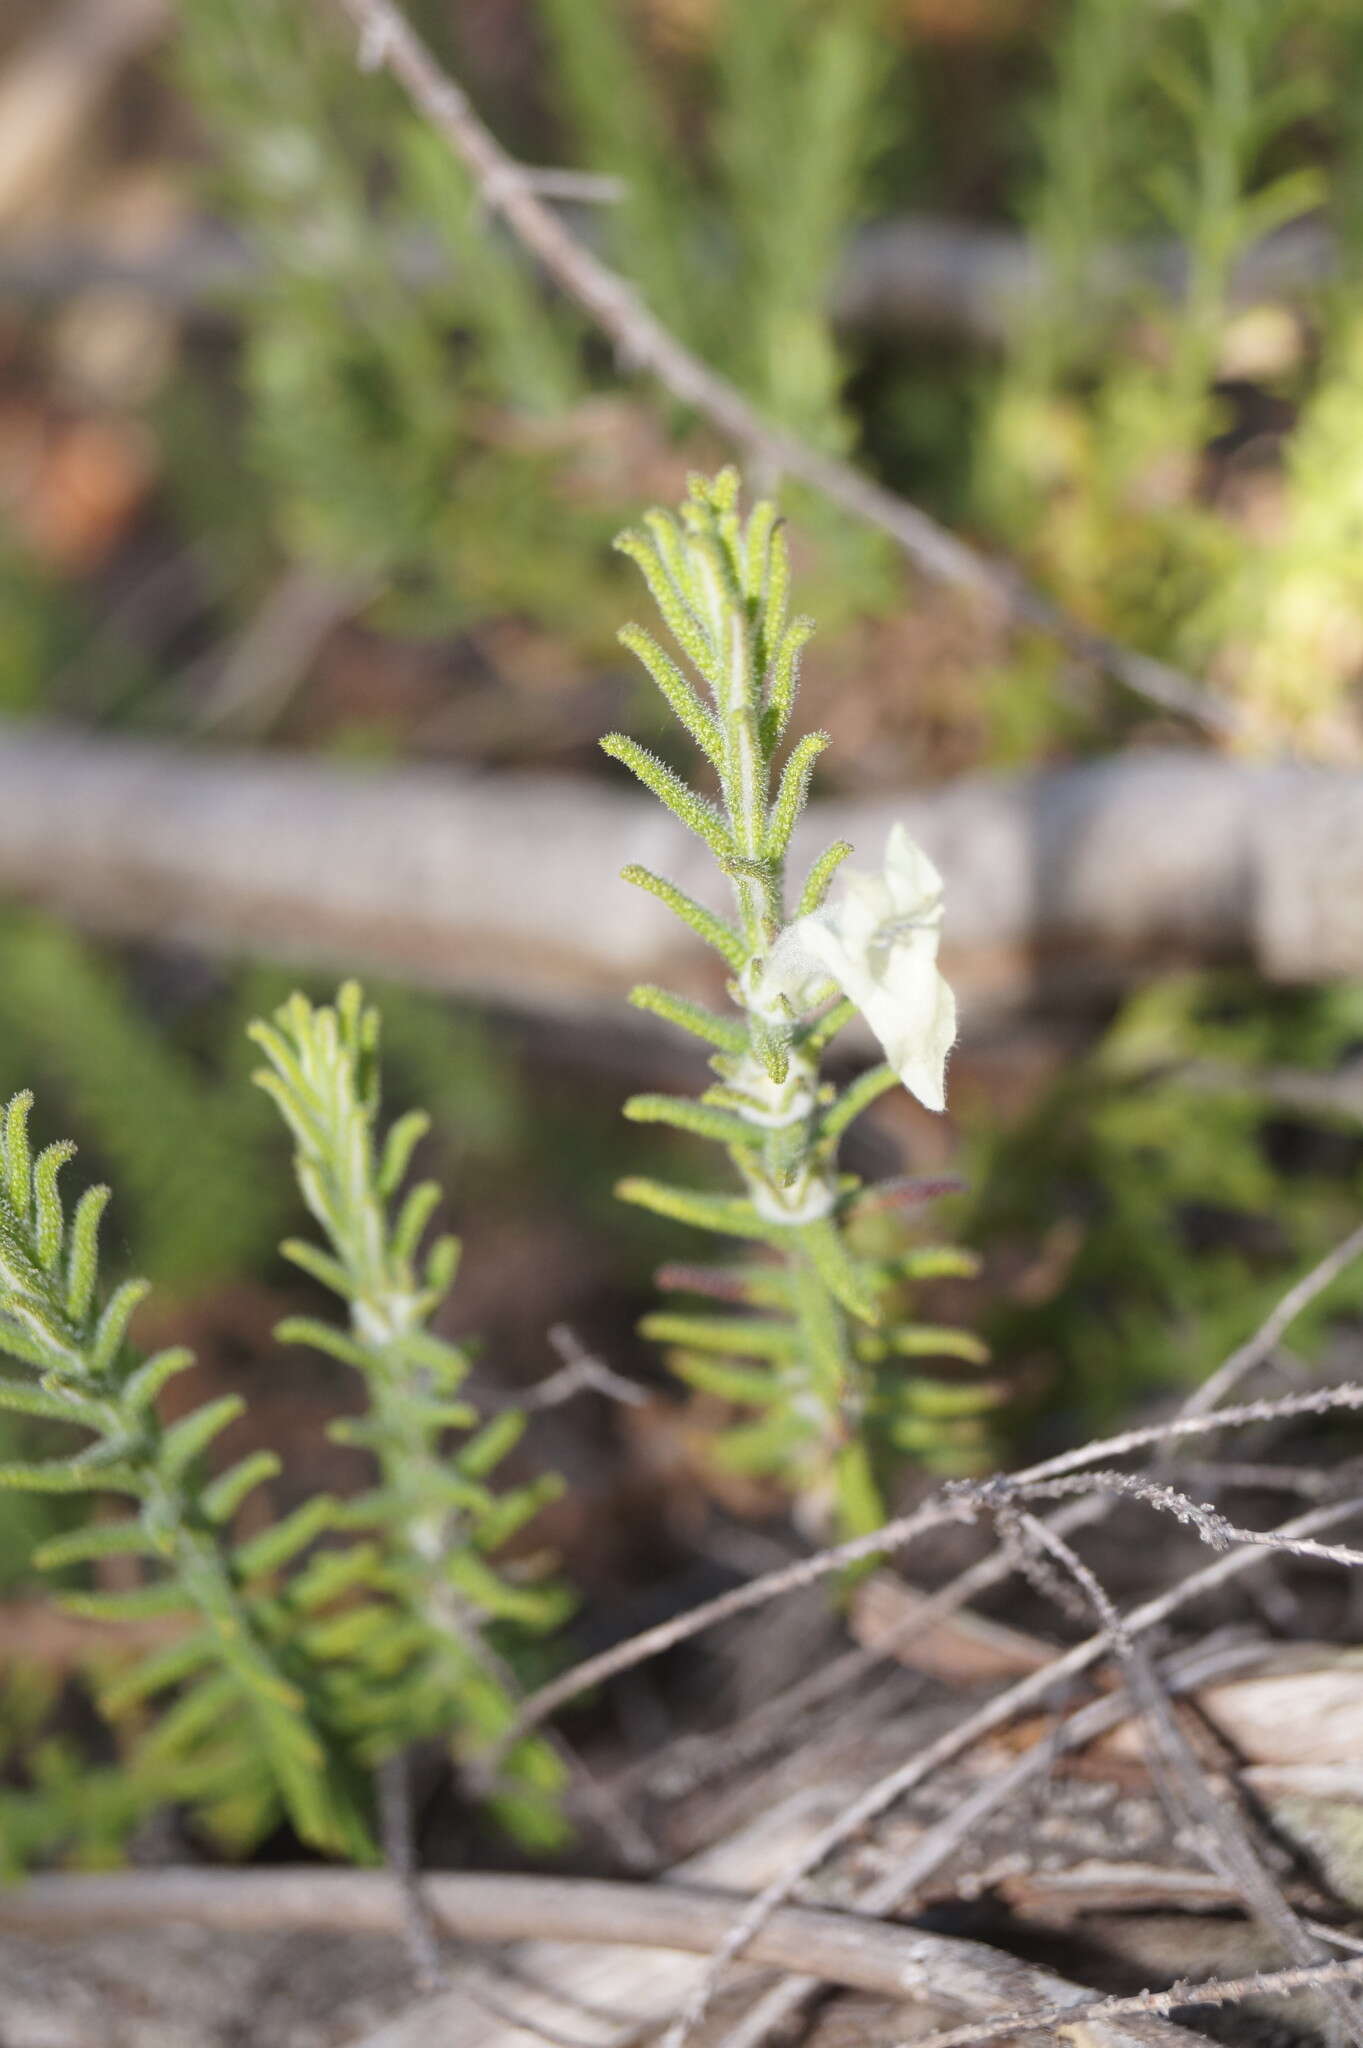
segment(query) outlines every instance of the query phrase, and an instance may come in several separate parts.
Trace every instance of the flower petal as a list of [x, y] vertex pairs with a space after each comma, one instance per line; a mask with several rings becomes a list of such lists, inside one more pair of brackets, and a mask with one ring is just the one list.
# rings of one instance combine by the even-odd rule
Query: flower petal
[[897, 822], [892, 828], [887, 841], [885, 878], [898, 914], [931, 916], [941, 912], [944, 889], [940, 873], [927, 855], [910, 837], [902, 823]]
[[817, 984], [831, 977], [862, 1012], [904, 1085], [933, 1111], [945, 1108], [944, 1073], [947, 1055], [956, 1035], [955, 997], [936, 966], [944, 887], [936, 867], [898, 823], [890, 832], [883, 874], [849, 873], [838, 901], [794, 921], [778, 936], [760, 985], [765, 996], [785, 995], [799, 1009], [813, 999]]

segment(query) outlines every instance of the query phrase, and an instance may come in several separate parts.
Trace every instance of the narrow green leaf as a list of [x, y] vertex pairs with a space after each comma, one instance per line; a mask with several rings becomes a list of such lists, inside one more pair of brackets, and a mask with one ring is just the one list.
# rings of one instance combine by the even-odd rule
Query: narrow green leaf
[[484, 1479], [501, 1461], [520, 1439], [526, 1426], [526, 1417], [521, 1410], [508, 1409], [493, 1417], [459, 1449], [453, 1462], [467, 1478]]
[[24, 1090], [12, 1097], [7, 1106], [4, 1123], [4, 1148], [5, 1190], [11, 1209], [19, 1220], [27, 1219], [31, 1195], [31, 1153], [28, 1125], [34, 1099], [32, 1091]]
[[469, 1370], [468, 1358], [460, 1348], [424, 1329], [410, 1329], [395, 1340], [394, 1354], [403, 1364], [429, 1378], [434, 1387], [445, 1393], [453, 1392], [462, 1384]]
[[778, 524], [777, 508], [773, 500], [763, 499], [754, 506], [748, 520], [743, 542], [743, 595], [750, 611], [759, 610], [766, 602], [772, 563], [772, 539]]
[[163, 1713], [143, 1741], [140, 1757], [153, 1760], [191, 1753], [200, 1740], [211, 1733], [239, 1711], [240, 1697], [238, 1685], [229, 1673], [219, 1671], [200, 1680]]
[[275, 1335], [281, 1342], [307, 1345], [363, 1372], [371, 1370], [375, 1362], [373, 1354], [352, 1335], [313, 1317], [296, 1315], [281, 1320], [276, 1326]]
[[795, 1234], [808, 1255], [820, 1279], [843, 1308], [858, 1319], [877, 1326], [882, 1318], [873, 1294], [868, 1291], [868, 1284], [851, 1257], [835, 1219], [826, 1217], [813, 1223], [799, 1226]]
[[[490, 1495], [475, 1532], [478, 1546], [488, 1552], [496, 1552], [546, 1505], [562, 1497], [566, 1484], [558, 1474], [546, 1473], [533, 1482], [508, 1493]], [[561, 1589], [537, 1585], [531, 1593], [522, 1585], [517, 1593], [526, 1599], [520, 1615], [530, 1626], [540, 1626], [539, 1618], [552, 1608], [547, 1617], [550, 1621], [562, 1618], [572, 1605], [572, 1599]]]
[[732, 1471], [780, 1475], [787, 1485], [798, 1480], [801, 1452], [806, 1449], [811, 1433], [810, 1424], [786, 1407], [768, 1414], [760, 1421], [727, 1431], [715, 1445], [714, 1454], [720, 1464]]
[[767, 1408], [785, 1404], [789, 1391], [771, 1373], [722, 1364], [700, 1353], [676, 1350], [669, 1353], [668, 1365], [681, 1379], [701, 1392], [711, 1393], [720, 1399], [744, 1406]]
[[821, 730], [805, 734], [791, 752], [783, 770], [777, 793], [769, 814], [764, 848], [767, 858], [773, 861], [784, 861], [795, 825], [807, 799], [815, 761], [831, 742], [831, 735]]
[[688, 1316], [671, 1312], [654, 1312], [645, 1317], [638, 1326], [642, 1335], [654, 1342], [733, 1356], [785, 1360], [798, 1354], [800, 1332], [794, 1324], [765, 1318]]
[[[835, 1462], [835, 1489], [839, 1507], [839, 1529], [844, 1539], [871, 1534], [887, 1520], [885, 1504], [876, 1485], [864, 1442], [851, 1442], [840, 1447]], [[869, 1560], [858, 1569], [858, 1577], [873, 1568], [876, 1560]]]
[[150, 1292], [150, 1284], [142, 1279], [128, 1279], [115, 1290], [98, 1321], [90, 1351], [90, 1360], [93, 1371], [104, 1373], [115, 1364], [126, 1337], [128, 1325], [133, 1313]]
[[632, 1006], [659, 1016], [735, 1058], [743, 1056], [749, 1044], [746, 1026], [735, 1018], [726, 1018], [697, 1003], [652, 984], [640, 984], [631, 990], [628, 999]]
[[41, 1493], [110, 1492], [141, 1494], [143, 1478], [127, 1466], [119, 1463], [97, 1468], [68, 1461], [54, 1460], [46, 1463], [11, 1463], [0, 1465], [0, 1488]]
[[273, 1574], [295, 1558], [335, 1522], [337, 1504], [329, 1494], [317, 1494], [261, 1533], [239, 1545], [233, 1555], [234, 1566], [245, 1581]]
[[949, 1327], [921, 1325], [906, 1325], [890, 1334], [890, 1341], [896, 1353], [908, 1357], [953, 1357], [974, 1365], [987, 1365], [991, 1359], [989, 1347], [972, 1333]]
[[430, 1130], [430, 1117], [422, 1110], [413, 1110], [398, 1119], [389, 1130], [384, 1144], [376, 1180], [377, 1192], [386, 1201], [396, 1192], [407, 1172], [415, 1147]]
[[246, 1402], [241, 1395], [226, 1395], [209, 1402], [182, 1418], [165, 1431], [160, 1444], [159, 1464], [170, 1477], [180, 1477], [223, 1429], [245, 1412]]
[[[85, 1383], [89, 1377], [79, 1339], [74, 1337], [50, 1297], [26, 1290], [21, 1280], [7, 1275], [0, 1291], [0, 1347], [15, 1358], [36, 1366], [41, 1372]], [[41, 1278], [35, 1266], [32, 1271], [41, 1285]]]
[[780, 1233], [760, 1218], [750, 1202], [735, 1198], [707, 1194], [674, 1187], [651, 1179], [631, 1177], [618, 1182], [615, 1191], [618, 1198], [675, 1220], [718, 1233], [772, 1242]]
[[273, 1451], [260, 1450], [249, 1454], [230, 1467], [206, 1486], [199, 1497], [205, 1515], [215, 1523], [224, 1524], [230, 1520], [246, 1497], [256, 1486], [277, 1476], [282, 1470], [281, 1460]]
[[174, 1577], [126, 1592], [82, 1592], [64, 1593], [57, 1596], [57, 1603], [64, 1611], [84, 1618], [102, 1621], [133, 1621], [182, 1612], [190, 1605], [189, 1597]]
[[849, 998], [838, 1002], [811, 1026], [796, 1032], [794, 1041], [799, 1049], [813, 1059], [821, 1054], [836, 1035], [858, 1015], [857, 1006]]
[[724, 743], [720, 726], [714, 716], [703, 704], [681, 671], [647, 631], [636, 625], [627, 625], [617, 636], [620, 643], [641, 661], [682, 725], [712, 764], [718, 767], [723, 759]]
[[[765, 677], [769, 677], [786, 629], [790, 589], [789, 551], [784, 521], [778, 521], [773, 527], [768, 549], [762, 593], [762, 607], [759, 631], [759, 651]], [[766, 689], [770, 697], [770, 681]], [[753, 517], [763, 509], [759, 506]]]
[[58, 1569], [68, 1565], [91, 1562], [117, 1555], [138, 1555], [151, 1557], [161, 1554], [161, 1548], [136, 1516], [111, 1523], [91, 1523], [49, 1539], [33, 1552], [33, 1561], [41, 1569]]
[[733, 849], [726, 822], [716, 805], [696, 793], [656, 756], [626, 735], [611, 732], [599, 742], [603, 752], [624, 764], [690, 830], [704, 841], [716, 855], [722, 857], [732, 853]]
[[892, 1067], [883, 1064], [867, 1070], [848, 1087], [821, 1119], [818, 1128], [819, 1141], [835, 1143], [862, 1112], [884, 1093], [899, 1085], [899, 1077]]
[[111, 1197], [111, 1191], [107, 1186], [95, 1185], [84, 1191], [77, 1204], [71, 1227], [66, 1269], [64, 1312], [78, 1325], [83, 1324], [93, 1300], [98, 1270], [98, 1234], [101, 1219]]
[[981, 1262], [978, 1253], [959, 1247], [934, 1245], [912, 1246], [900, 1253], [892, 1263], [893, 1271], [909, 1280], [943, 1277], [973, 1277], [979, 1272]]
[[922, 1417], [939, 1418], [962, 1418], [979, 1416], [997, 1409], [1006, 1397], [1007, 1389], [998, 1382], [955, 1382], [918, 1378], [903, 1390], [904, 1405], [909, 1412]]
[[659, 548], [637, 533], [624, 533], [614, 542], [617, 550], [632, 559], [642, 571], [651, 594], [675, 641], [702, 676], [711, 677], [716, 667], [717, 654], [699, 617], [672, 580]]
[[150, 1409], [161, 1390], [173, 1378], [194, 1364], [194, 1353], [186, 1347], [179, 1346], [165, 1349], [151, 1356], [130, 1375], [122, 1390], [122, 1400], [127, 1411], [140, 1414]]
[[663, 902], [708, 944], [718, 951], [736, 973], [742, 970], [748, 960], [748, 949], [741, 935], [728, 923], [706, 909], [664, 878], [637, 864], [630, 864], [621, 871], [622, 879], [644, 889]]
[[34, 1166], [32, 1179], [34, 1204], [34, 1244], [40, 1265], [45, 1272], [53, 1271], [60, 1254], [64, 1229], [64, 1216], [57, 1188], [57, 1177], [61, 1168], [76, 1152], [76, 1146], [68, 1140], [48, 1145], [40, 1154]]
[[116, 1719], [129, 1708], [171, 1686], [179, 1684], [216, 1658], [216, 1648], [212, 1637], [205, 1631], [195, 1633], [150, 1654], [129, 1672], [121, 1673], [100, 1687], [99, 1701], [102, 1710], [110, 1719]]
[[76, 1394], [49, 1389], [24, 1381], [0, 1380], [0, 1409], [55, 1420], [95, 1427], [98, 1411]]
[[339, 1260], [325, 1253], [307, 1240], [289, 1238], [281, 1244], [280, 1249], [284, 1256], [328, 1289], [347, 1301], [351, 1299], [354, 1291], [351, 1277]]
[[813, 620], [798, 617], [785, 627], [770, 666], [765, 693], [765, 703], [760, 722], [760, 734], [764, 750], [769, 756], [781, 741], [788, 727], [798, 693], [802, 650], [814, 633]]
[[420, 1241], [441, 1198], [442, 1190], [437, 1182], [428, 1180], [415, 1185], [408, 1193], [392, 1226], [390, 1243], [393, 1257], [404, 1262], [414, 1260]]
[[632, 1122], [664, 1125], [714, 1140], [727, 1146], [748, 1150], [761, 1147], [764, 1134], [733, 1113], [685, 1098], [656, 1094], [643, 1094], [628, 1099], [623, 1108], [623, 1115]]
[[465, 1548], [450, 1555], [446, 1564], [447, 1577], [485, 1613], [494, 1618], [522, 1621], [534, 1627], [542, 1608], [542, 1598], [538, 1589], [519, 1589], [505, 1582], [491, 1566]]
[[432, 1244], [427, 1254], [425, 1268], [425, 1286], [437, 1301], [442, 1301], [453, 1286], [460, 1264], [461, 1246], [459, 1239], [450, 1234], [442, 1234]]
[[796, 916], [810, 915], [822, 906], [832, 879], [838, 867], [854, 850], [851, 842], [840, 840], [834, 842], [819, 855], [810, 870], [799, 900]]

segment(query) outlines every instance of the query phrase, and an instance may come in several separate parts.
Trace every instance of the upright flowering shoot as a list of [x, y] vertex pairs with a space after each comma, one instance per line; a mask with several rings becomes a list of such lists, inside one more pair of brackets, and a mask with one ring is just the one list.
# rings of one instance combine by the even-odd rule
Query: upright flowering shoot
[[[636, 625], [623, 632], [714, 775], [716, 795], [701, 794], [635, 741], [614, 733], [602, 743], [708, 846], [732, 885], [734, 916], [721, 919], [657, 873], [631, 866], [625, 877], [660, 898], [726, 961], [732, 1011], [722, 1015], [651, 985], [631, 998], [707, 1042], [716, 1081], [698, 1100], [650, 1094], [631, 1099], [625, 1114], [719, 1141], [733, 1161], [743, 1192], [723, 1196], [636, 1178], [621, 1184], [621, 1196], [678, 1221], [748, 1242], [754, 1248], [738, 1264], [669, 1266], [660, 1279], [674, 1290], [723, 1304], [723, 1310], [651, 1315], [644, 1324], [688, 1382], [754, 1414], [725, 1438], [725, 1457], [829, 1506], [849, 1534], [877, 1525], [886, 1462], [905, 1451], [960, 1463], [994, 1394], [968, 1375], [987, 1355], [974, 1337], [906, 1322], [906, 1284], [935, 1273], [971, 1271], [970, 1258], [949, 1248], [885, 1242], [883, 1224], [903, 1190], [865, 1190], [838, 1166], [838, 1142], [857, 1114], [900, 1081], [934, 1111], [944, 1107], [944, 1065], [955, 1034], [955, 1002], [936, 965], [943, 910], [941, 877], [901, 826], [891, 833], [883, 874], [836, 873], [852, 847], [837, 841], [814, 860], [789, 918], [785, 872], [791, 837], [828, 734], [810, 732], [786, 747], [810, 621], [790, 615], [785, 537], [770, 503], [740, 520], [736, 472], [712, 480], [694, 479], [678, 520], [656, 511], [617, 544], [639, 565], [682, 660]], [[859, 1010], [887, 1056], [839, 1095], [820, 1073], [824, 1049]]]

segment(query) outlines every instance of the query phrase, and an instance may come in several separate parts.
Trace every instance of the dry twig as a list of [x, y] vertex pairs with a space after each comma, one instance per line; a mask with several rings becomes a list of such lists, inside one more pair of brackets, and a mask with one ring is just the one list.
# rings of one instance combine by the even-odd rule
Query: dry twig
[[1237, 1384], [1270, 1356], [1292, 1323], [1345, 1269], [1363, 1255], [1363, 1224], [1350, 1233], [1286, 1292], [1256, 1332], [1187, 1397], [1181, 1412], [1196, 1417], [1216, 1409]]
[[[1247, 1828], [1230, 1805], [1218, 1799], [1180, 1724], [1145, 1646], [1128, 1633], [1122, 1618], [1096, 1575], [1067, 1543], [1041, 1521], [1024, 1511], [1021, 1520], [1027, 1539], [1048, 1553], [1074, 1580], [1102, 1624], [1151, 1736], [1147, 1754], [1173, 1826], [1191, 1819], [1193, 1840], [1209, 1870], [1231, 1882], [1247, 1909], [1282, 1946], [1295, 1964], [1308, 1967], [1327, 1959], [1318, 1940], [1307, 1931], [1258, 1852]], [[1333, 2021], [1332, 2036], [1358, 2044], [1363, 2041], [1363, 2026], [1357, 2009], [1336, 1984], [1323, 1986], [1323, 2002]]]
[[[709, 1970], [683, 2015], [682, 2026], [689, 2027], [705, 2005], [723, 1966], [743, 1954], [766, 1915], [787, 1901], [794, 1889], [862, 1830], [933, 1773], [1027, 1709], [1041, 1702], [1056, 1686], [1087, 1671], [1109, 1649], [1106, 1630], [1069, 1649], [1048, 1666], [1010, 1686], [861, 1793], [782, 1874], [750, 1902], [712, 1958]], [[1248, 1547], [1233, 1551], [1123, 1616], [1123, 1628], [1131, 1639], [1149, 1632], [1185, 1605], [1259, 1561], [1261, 1551]], [[1358, 1497], [1312, 1511], [1284, 1525], [1277, 1533], [1287, 1540], [1309, 1538], [1317, 1528], [1330, 1526], [1363, 1507]]]
[[395, 1881], [401, 1903], [403, 1938], [418, 1986], [425, 1992], [441, 1983], [444, 1973], [432, 1915], [422, 1888], [415, 1850], [411, 1793], [410, 1758], [407, 1751], [397, 1751], [380, 1765], [377, 1776], [380, 1829], [386, 1864]]
[[[229, 1931], [275, 1931], [302, 1928], [390, 1933], [401, 1931], [402, 1907], [387, 1876], [375, 1872], [274, 1868], [246, 1872], [192, 1869], [35, 1878], [25, 1888], [0, 1892], [0, 1926], [47, 1934], [81, 1934], [101, 1928], [159, 1927], [178, 1919]], [[815, 1969], [826, 1982], [901, 2000], [914, 2000], [974, 2017], [1029, 1996], [1033, 2004], [1090, 2003], [1082, 1988], [977, 1943], [886, 1924], [854, 1914], [790, 1907], [774, 1917], [754, 1944], [753, 1959], [786, 1968]], [[628, 1884], [579, 1879], [441, 1873], [424, 1880], [428, 1908], [442, 1930], [466, 1942], [500, 1942], [536, 1938], [706, 1953], [734, 1915], [734, 1895], [667, 1884]], [[1112, 2048], [1194, 2048], [1196, 2037], [1159, 2025], [1143, 2031], [1113, 2033]]]
[[[956, 1482], [909, 1514], [868, 1535], [835, 1545], [750, 1581], [576, 1665], [526, 1698], [499, 1754], [580, 1693], [736, 1615], [843, 1571], [849, 1565], [903, 1548], [948, 1522], [973, 1520], [986, 1504], [990, 1490], [1005, 1485], [1018, 1492], [1090, 1464], [1169, 1440], [1251, 1422], [1290, 1420], [1300, 1415], [1363, 1407], [1363, 1388], [1347, 1384], [1219, 1411], [1214, 1417], [1177, 1417], [1058, 1455], [1004, 1481]], [[1361, 1561], [1353, 1549], [1313, 1546], [1310, 1530], [1320, 1525], [1304, 1518], [1273, 1532], [1236, 1531], [1231, 1541], [1274, 1547], [1291, 1542], [1296, 1554], [1325, 1555], [1342, 1564]]]
[[986, 2021], [938, 2033], [912, 2044], [912, 2048], [971, 2048], [1022, 2032], [1042, 2031], [1147, 2014], [1167, 2014], [1193, 2005], [1222, 2006], [1254, 1998], [1283, 1997], [1331, 1984], [1357, 1983], [1363, 1975], [1363, 1958], [1340, 1959], [1237, 1978], [1177, 1983], [1164, 1992], [1147, 1991], [1129, 1996], [1100, 1999], [1080, 2008], [1053, 2006], [1047, 2012], [1019, 2010]]

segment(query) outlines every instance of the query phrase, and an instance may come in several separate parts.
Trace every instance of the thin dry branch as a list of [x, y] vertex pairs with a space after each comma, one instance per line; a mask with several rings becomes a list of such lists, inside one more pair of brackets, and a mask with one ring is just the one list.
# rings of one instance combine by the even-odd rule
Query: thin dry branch
[[623, 364], [652, 373], [673, 397], [688, 405], [770, 473], [788, 473], [893, 539], [925, 575], [969, 592], [1015, 621], [1051, 634], [1077, 659], [1105, 670], [1135, 693], [1217, 735], [1232, 733], [1242, 724], [1236, 709], [1163, 662], [1130, 650], [1078, 624], [1028, 583], [1013, 566], [991, 559], [847, 463], [822, 453], [766, 421], [736, 388], [687, 349], [658, 321], [626, 281], [608, 268], [543, 200], [479, 117], [462, 88], [440, 66], [393, 0], [338, 0], [357, 28], [367, 63], [386, 67], [473, 176], [489, 213], [499, 214], [554, 281], [588, 314], [614, 344]]
[[[988, 1820], [1037, 1778], [1049, 1771], [1060, 1756], [1082, 1748], [1123, 1723], [1133, 1711], [1130, 1694], [1124, 1687], [1072, 1712], [1051, 1731], [1046, 1741], [1032, 1744], [1012, 1764], [987, 1776], [974, 1792], [916, 1838], [908, 1851], [856, 1899], [857, 1909], [878, 1915], [900, 1913], [919, 1895], [929, 1880]], [[1161, 1672], [1164, 1685], [1175, 1697], [1187, 1694], [1263, 1659], [1263, 1647], [1257, 1643], [1205, 1645], [1166, 1659]]]
[[1181, 1409], [1184, 1414], [1197, 1416], [1216, 1410], [1233, 1388], [1269, 1357], [1296, 1318], [1352, 1264], [1363, 1254], [1363, 1224], [1343, 1239], [1285, 1293], [1252, 1336], [1234, 1352], [1188, 1396]]
[[[1028, 1709], [1042, 1702], [1057, 1686], [1084, 1673], [1110, 1649], [1106, 1629], [1056, 1657], [1051, 1664], [1008, 1687], [864, 1791], [771, 1883], [747, 1905], [713, 1956], [703, 1984], [706, 1997], [724, 1965], [742, 1955], [768, 1914], [784, 1904], [796, 1888], [857, 1834], [937, 1770]], [[1261, 1550], [1246, 1548], [1233, 1551], [1122, 1617], [1128, 1638], [1143, 1635], [1194, 1599], [1229, 1580], [1261, 1558]], [[1317, 1509], [1282, 1526], [1278, 1534], [1287, 1539], [1309, 1538], [1317, 1528], [1331, 1525], [1363, 1505], [1357, 1499]], [[687, 2022], [699, 2005], [699, 1988], [685, 2015]]]
[[[1191, 1836], [1208, 1870], [1230, 1882], [1249, 1912], [1299, 1966], [1309, 1967], [1328, 1959], [1319, 1939], [1307, 1930], [1264, 1861], [1237, 1810], [1217, 1796], [1174, 1711], [1167, 1692], [1144, 1645], [1128, 1633], [1122, 1617], [1093, 1570], [1048, 1526], [1023, 1510], [1021, 1521], [1027, 1539], [1045, 1551], [1072, 1579], [1096, 1614], [1125, 1674], [1131, 1695], [1146, 1723], [1150, 1738], [1147, 1753], [1174, 1827], [1191, 1822]], [[1363, 2039], [1363, 2017], [1338, 1985], [1323, 1986], [1321, 2000], [1332, 2021], [1331, 2038], [1359, 2044]]]
[[[500, 1754], [574, 1697], [704, 1631], [768, 1601], [803, 1588], [865, 1560], [902, 1549], [949, 1521], [971, 1521], [987, 1504], [990, 1490], [1006, 1486], [1018, 1491], [1072, 1471], [1158, 1443], [1249, 1422], [1282, 1421], [1302, 1415], [1363, 1407], [1363, 1387], [1345, 1385], [1219, 1411], [1214, 1417], [1178, 1417], [1059, 1455], [1003, 1480], [956, 1482], [914, 1510], [864, 1537], [849, 1540], [767, 1573], [647, 1630], [569, 1669], [523, 1701]], [[1271, 1532], [1246, 1531], [1232, 1539], [1250, 1545], [1276, 1546], [1290, 1540], [1301, 1554], [1319, 1555], [1310, 1544], [1315, 1523], [1306, 1518]], [[1360, 1554], [1348, 1549], [1330, 1560], [1353, 1564]]]
[[[981, 1827], [1021, 1789], [1052, 1766], [1058, 1756], [1082, 1747], [1120, 1724], [1132, 1712], [1130, 1694], [1122, 1688], [1069, 1715], [1044, 1742], [1033, 1743], [1012, 1766], [988, 1774], [972, 1794], [960, 1801], [915, 1840], [912, 1848], [881, 1877], [857, 1892], [853, 1909], [876, 1918], [903, 1913], [930, 1876], [962, 1848]], [[787, 1978], [772, 1987], [722, 2040], [717, 2048], [759, 2048], [778, 2028], [793, 2018], [821, 1988], [817, 1979], [805, 1975]], [[1262, 1658], [1262, 1648], [1255, 1643], [1200, 1648], [1169, 1659], [1161, 1674], [1171, 1693], [1182, 1694]]]
[[1165, 2014], [1200, 2005], [1219, 2007], [1253, 1998], [1285, 1997], [1331, 1984], [1358, 1983], [1363, 1976], [1363, 1958], [1349, 1958], [1261, 1973], [1245, 1977], [1178, 1982], [1167, 1990], [1100, 1999], [1080, 2008], [1054, 2006], [1044, 2012], [1019, 2010], [986, 2021], [940, 2032], [901, 2048], [980, 2048], [980, 2044], [1009, 2039], [1018, 2032], [1039, 2032], [1147, 2014]]
[[[1085, 1493], [1045, 1524], [1026, 1517], [1036, 1546], [1061, 1558], [1105, 1618], [1107, 1639], [1120, 1648], [1179, 1768], [1195, 1768], [1146, 1657], [1082, 1562], [1064, 1540], [1064, 1524], [1078, 1524], [1094, 1507], [1093, 1495]], [[933, 1829], [905, 1864], [863, 1894], [859, 1903], [870, 1912], [894, 1910], [959, 1845], [962, 1827], [983, 1818], [1011, 1795], [1014, 1780], [1032, 1776], [1043, 1752], [1033, 1752], [1016, 1770], [986, 1782], [961, 1811]], [[986, 1485], [1017, 1519], [1016, 1501], [1021, 1493], [1058, 1495], [1099, 1484], [1111, 1499], [1125, 1494], [1174, 1513], [1197, 1527], [1204, 1539], [1222, 1545], [1234, 1535], [1223, 1517], [1170, 1488], [1137, 1475], [1092, 1472], [1044, 1481], [1032, 1474], [998, 1478]], [[1210, 1825], [1246, 1893], [1300, 1961], [1310, 1958], [1313, 1946], [1238, 1826], [1222, 1820], [1219, 1810], [1210, 1816]], [[1215, 1375], [1223, 1393], [1234, 1383], [1233, 1364], [1267, 1354], [1300, 1311], [1349, 1262], [1352, 1236], [1285, 1293], [1255, 1333]], [[816, 1984], [810, 1978], [793, 1978], [772, 1988], [726, 2039], [722, 2048], [759, 2048], [773, 2029], [797, 2013]], [[1025, 1562], [1008, 1543], [936, 1597], [948, 1601], [977, 1576], [985, 1584]], [[678, 2043], [703, 2010], [721, 1967], [715, 1959], [668, 2039]], [[1167, 1443], [1176, 1425], [1196, 1420], [1197, 1395], [1187, 1398], [1173, 1424], [1158, 1425], [1156, 1435]], [[1070, 1717], [1068, 1748], [1088, 1722], [1082, 1714]], [[771, 1885], [767, 1898], [788, 1896], [791, 1886]], [[1205, 1789], [1198, 1781], [1194, 1801], [1202, 1811]], [[749, 1912], [749, 1925], [761, 1924], [757, 1905]], [[1076, 1456], [1085, 1462], [1098, 1447], [1090, 1446]], [[1116, 1442], [1124, 1449], [1132, 1448], [1130, 1433]], [[1335, 1561], [1354, 1562], [1358, 1554], [1351, 1552]], [[1352, 2021], [1346, 2010], [1340, 2015], [1347, 2030]]]
[[442, 1981], [444, 1972], [433, 1918], [424, 1891], [416, 1854], [411, 1790], [410, 1753], [401, 1749], [383, 1761], [376, 1774], [380, 1833], [386, 1865], [393, 1879], [401, 1905], [401, 1931], [416, 1982], [423, 1991], [432, 1989]]

